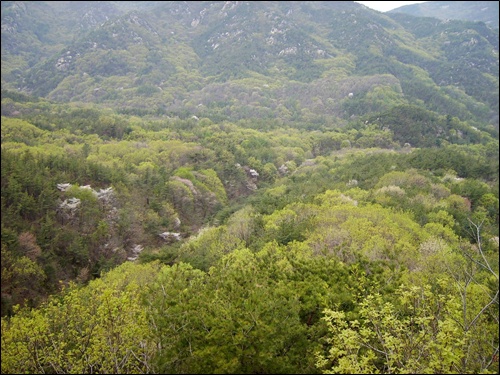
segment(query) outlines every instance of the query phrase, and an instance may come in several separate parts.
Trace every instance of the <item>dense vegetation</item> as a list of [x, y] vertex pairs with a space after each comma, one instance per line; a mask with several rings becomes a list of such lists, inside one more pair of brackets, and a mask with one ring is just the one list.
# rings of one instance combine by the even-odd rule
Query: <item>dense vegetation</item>
[[[249, 128], [246, 122], [217, 124], [208, 119], [149, 119], [25, 98], [16, 102], [5, 93], [4, 104], [26, 114], [22, 118], [2, 117], [2, 315], [7, 315], [2, 321], [2, 372], [91, 372], [246, 373], [257, 372], [312, 373], [329, 369], [341, 372], [462, 372], [497, 371], [495, 355], [498, 344], [498, 141], [483, 131], [470, 138], [450, 139], [440, 146], [426, 144], [425, 131], [415, 141], [421, 148], [398, 145], [397, 133], [376, 127], [360, 128], [354, 123], [343, 131], [314, 132], [283, 127]], [[396, 108], [380, 116], [401, 126], [417, 124], [413, 108]], [[456, 119], [438, 118], [434, 121], [465, 126]], [[19, 311], [18, 303], [39, 308]], [[395, 121], [405, 114], [414, 121]], [[414, 361], [424, 355], [427, 361]]]
[[[76, 11], [85, 14], [80, 23], [71, 24], [68, 3], [2, 2], [2, 23], [19, 29], [2, 44], [2, 77], [1, 130], [1, 373], [498, 373], [499, 323], [499, 191], [498, 74], [498, 33], [480, 23], [438, 22], [399, 15], [389, 18], [349, 2], [303, 3], [271, 2], [260, 10], [254, 3], [225, 4], [233, 22], [225, 25], [220, 2], [187, 2], [184, 9], [175, 2], [97, 2], [96, 8], [79, 1]], [[81, 54], [77, 64], [51, 72], [62, 45]], [[243, 28], [240, 50], [208, 48], [206, 43], [227, 43]], [[279, 21], [274, 44], [259, 45], [257, 35]], [[449, 64], [459, 57], [464, 62], [452, 85], [446, 82]], [[275, 58], [275, 53], [291, 45], [301, 43], [303, 55]], [[463, 52], [465, 38], [477, 40], [476, 55]], [[73, 36], [77, 24], [82, 38], [58, 37], [61, 29]], [[307, 54], [314, 47], [331, 54], [317, 58]], [[85, 44], [90, 40], [108, 45], [104, 48]], [[107, 91], [111, 85], [124, 86], [120, 92]], [[171, 28], [176, 41], [164, 37]], [[331, 23], [320, 27], [312, 19]], [[496, 57], [487, 49], [496, 44]], [[26, 90], [13, 89], [22, 81]], [[202, 14], [195, 24], [191, 15]], [[56, 15], [68, 15], [64, 23]]]

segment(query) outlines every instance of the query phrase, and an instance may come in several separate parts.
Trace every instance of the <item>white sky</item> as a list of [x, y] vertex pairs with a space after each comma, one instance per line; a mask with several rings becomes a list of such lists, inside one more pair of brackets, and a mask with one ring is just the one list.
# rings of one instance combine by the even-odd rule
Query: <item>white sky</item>
[[356, 2], [364, 5], [372, 9], [382, 12], [386, 12], [393, 9], [406, 5], [407, 5], [426, 2], [427, 1], [354, 1]]

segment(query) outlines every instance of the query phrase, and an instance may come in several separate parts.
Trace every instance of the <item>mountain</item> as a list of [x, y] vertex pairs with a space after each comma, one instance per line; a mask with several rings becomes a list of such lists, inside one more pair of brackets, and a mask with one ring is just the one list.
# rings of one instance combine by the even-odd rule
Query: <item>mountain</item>
[[396, 105], [411, 104], [443, 114], [497, 127], [498, 117], [498, 32], [482, 24], [462, 21], [443, 21], [405, 16], [400, 13], [380, 14], [354, 2], [119, 2], [2, 2], [2, 88], [15, 90], [61, 102], [88, 102], [129, 112], [202, 116], [213, 119], [273, 118], [277, 112], [284, 123], [313, 123], [326, 126], [343, 126], [350, 118], [387, 110]]
[[427, 2], [408, 5], [396, 8], [388, 12], [388, 14], [397, 13], [403, 13], [419, 17], [433, 17], [442, 20], [461, 20], [477, 22], [483, 22], [493, 28], [499, 29], [499, 5], [498, 1], [427, 1]]
[[235, 373], [239, 374], [402, 373], [498, 373], [498, 242], [499, 234], [498, 31], [485, 23], [376, 12], [355, 2], [155, 1], [2, 1], [1, 106], [1, 281], [1, 373]]

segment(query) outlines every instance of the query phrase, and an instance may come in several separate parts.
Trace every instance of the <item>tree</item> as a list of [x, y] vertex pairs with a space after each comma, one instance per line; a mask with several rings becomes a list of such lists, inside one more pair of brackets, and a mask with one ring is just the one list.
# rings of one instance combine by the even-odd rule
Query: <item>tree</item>
[[[21, 247], [30, 246], [26, 250], [26, 255], [16, 256], [13, 251], [9, 249], [4, 242], [1, 246], [1, 272], [2, 316], [13, 313], [12, 306], [18, 304], [26, 304], [29, 306], [35, 306], [40, 302], [42, 295], [42, 286], [46, 276], [42, 268], [36, 261], [36, 259], [39, 249], [36, 245], [29, 242]], [[27, 241], [22, 239], [22, 242]]]
[[88, 286], [81, 288], [73, 283], [60, 294], [52, 297], [38, 309], [20, 309], [12, 318], [2, 318], [1, 324], [2, 334], [1, 346], [2, 352], [2, 373], [18, 373], [22, 372], [39, 373], [147, 373], [155, 372], [152, 359], [157, 349], [145, 310], [141, 303], [141, 295], [144, 287], [155, 279], [159, 270], [158, 264], [139, 265], [126, 263], [98, 279], [91, 281]]
[[253, 236], [256, 232], [258, 225], [258, 220], [260, 217], [255, 210], [252, 205], [248, 205], [232, 214], [228, 220], [227, 225], [227, 229], [230, 236], [235, 237], [243, 241], [248, 248], [252, 240]]
[[394, 302], [385, 301], [383, 296], [378, 293], [369, 295], [361, 304], [359, 319], [349, 320], [343, 311], [336, 309], [326, 309], [324, 319], [327, 323], [330, 334], [326, 340], [327, 344], [325, 352], [318, 352], [317, 366], [325, 373], [447, 373], [460, 372], [460, 363], [464, 355], [463, 348], [464, 339], [459, 326], [454, 318], [459, 307], [458, 301], [452, 296], [432, 291], [431, 286], [417, 287], [402, 286], [396, 292], [397, 296]]
[[465, 354], [461, 364], [461, 370], [465, 372], [470, 371], [498, 370], [499, 338], [498, 334], [499, 318], [499, 287], [498, 264], [494, 265], [493, 257], [497, 258], [498, 254], [487, 254], [483, 247], [481, 229], [483, 223], [476, 223], [468, 219], [470, 236], [476, 241], [474, 245], [462, 244], [461, 249], [464, 258], [459, 264], [447, 264], [448, 272], [453, 279], [460, 298], [462, 314], [457, 320], [466, 340], [464, 350]]

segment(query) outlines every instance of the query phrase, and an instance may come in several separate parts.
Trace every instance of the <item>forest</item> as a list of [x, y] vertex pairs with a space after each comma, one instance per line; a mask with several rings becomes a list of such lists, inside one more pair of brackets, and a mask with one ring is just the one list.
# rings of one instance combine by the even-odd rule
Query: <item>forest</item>
[[[303, 48], [304, 55], [281, 54], [273, 67], [272, 46], [252, 60], [252, 54], [262, 47], [246, 38], [238, 51], [206, 48], [205, 42], [225, 44], [232, 37], [217, 19], [222, 2], [189, 2], [191, 11], [203, 9], [199, 30], [178, 37], [177, 55], [168, 48], [175, 41], [160, 39], [164, 30], [182, 31], [185, 13], [174, 13], [174, 6], [147, 2], [99, 2], [98, 6], [122, 6], [121, 16], [85, 33], [81, 40], [53, 39], [70, 23], [50, 23], [52, 7], [70, 7], [57, 2], [29, 11], [18, 9], [24, 2], [2, 2], [2, 20], [15, 28], [38, 13], [37, 38], [26, 22], [24, 44], [12, 33], [2, 48], [1, 136], [1, 374], [21, 373], [318, 374], [349, 373], [499, 373], [499, 194], [498, 69], [498, 29], [461, 21], [442, 22], [399, 14], [382, 16], [345, 1], [335, 5], [272, 2], [252, 21], [236, 4], [231, 8], [244, 31], [275, 20], [282, 26], [309, 13], [323, 21], [322, 5], [342, 27], [327, 30], [305, 17], [304, 28], [273, 36]], [[66, 42], [81, 53], [75, 66], [49, 55], [37, 63], [32, 58], [44, 43], [54, 52]], [[456, 85], [446, 82], [453, 60], [469, 61], [454, 72]], [[374, 23], [355, 26], [341, 12], [351, 10], [358, 20], [373, 19]], [[308, 48], [322, 46], [331, 56], [310, 57]], [[178, 23], [162, 24], [160, 15], [176, 17]], [[354, 41], [345, 31], [358, 27]], [[86, 45], [90, 39], [110, 49]], [[130, 49], [129, 41], [148, 41]], [[12, 44], [20, 53], [6, 53]], [[441, 37], [442, 51], [433, 44]], [[425, 32], [418, 23], [429, 24]]]
[[[399, 146], [397, 133], [372, 127], [358, 130], [355, 124], [341, 131], [314, 132], [299, 129], [224, 122], [217, 124], [208, 119], [151, 119], [25, 98], [21, 102], [5, 97], [2, 103], [28, 115], [2, 119], [2, 372], [107, 373], [314, 373], [325, 371], [358, 373], [497, 372], [498, 364], [498, 140], [483, 132], [454, 144], [452, 135], [439, 146], [427, 146], [424, 133], [414, 142], [422, 142], [422, 147]], [[427, 115], [412, 108], [397, 107], [385, 117]], [[435, 118], [433, 125], [460, 124], [459, 119]]]

